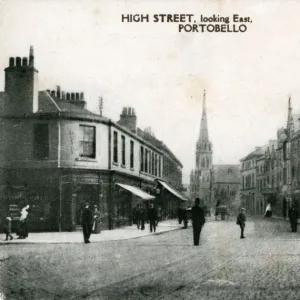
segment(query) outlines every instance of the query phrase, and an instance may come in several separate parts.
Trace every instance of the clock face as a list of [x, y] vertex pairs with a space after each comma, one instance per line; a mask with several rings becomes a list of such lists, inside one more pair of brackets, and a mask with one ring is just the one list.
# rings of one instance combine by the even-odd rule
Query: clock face
[[282, 141], [283, 139], [283, 141], [286, 140], [287, 137], [285, 133], [282, 133], [280, 137]]

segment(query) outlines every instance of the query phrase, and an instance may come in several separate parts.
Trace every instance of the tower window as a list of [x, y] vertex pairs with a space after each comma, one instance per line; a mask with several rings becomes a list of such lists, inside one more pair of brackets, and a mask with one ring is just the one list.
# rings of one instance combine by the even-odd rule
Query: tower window
[[80, 144], [81, 147], [80, 156], [83, 157], [95, 158], [95, 147], [96, 143], [95, 139], [96, 129], [94, 126], [90, 126], [80, 125], [80, 127], [82, 134]]

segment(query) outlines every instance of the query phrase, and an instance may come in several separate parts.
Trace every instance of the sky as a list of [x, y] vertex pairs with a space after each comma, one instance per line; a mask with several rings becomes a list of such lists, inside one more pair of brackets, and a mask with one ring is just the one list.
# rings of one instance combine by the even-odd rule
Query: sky
[[[138, 128], [150, 127], [157, 138], [163, 140], [183, 164], [183, 181], [188, 184], [190, 171], [195, 165], [195, 145], [199, 136], [204, 88], [206, 92], [207, 111], [209, 135], [214, 149], [213, 160], [214, 164], [238, 164], [241, 159], [258, 146], [262, 146], [275, 137], [277, 129], [286, 125], [288, 96], [292, 97], [293, 112], [300, 113], [300, 17], [300, 1], [235, 1], [223, 0], [211, 1], [173, 0], [165, 1], [151, 0], [128, 1], [56, 0], [0, 0], [0, 69], [7, 67], [10, 56], [28, 56], [30, 44], [34, 46], [36, 67], [39, 71], [39, 90], [55, 89], [58, 84], [65, 91], [84, 92], [90, 110], [97, 112], [99, 95], [104, 99], [103, 115], [117, 121], [124, 105], [134, 107], [137, 114]], [[197, 19], [202, 15], [210, 18], [213, 14], [232, 18], [233, 14], [251, 18], [252, 23], [247, 24], [247, 31], [243, 33], [195, 33], [178, 33], [178, 23], [121, 23], [121, 14], [149, 14], [151, 20], [152, 14], [194, 14]], [[4, 90], [4, 72], [0, 72], [0, 91]]]

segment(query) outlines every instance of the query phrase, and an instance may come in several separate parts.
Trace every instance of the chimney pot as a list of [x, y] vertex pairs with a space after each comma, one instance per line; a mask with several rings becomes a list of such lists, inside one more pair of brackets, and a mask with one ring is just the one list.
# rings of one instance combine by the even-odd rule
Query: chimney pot
[[29, 66], [33, 67], [34, 65], [34, 50], [33, 46], [30, 46], [29, 57]]
[[16, 57], [16, 67], [21, 67], [21, 57]]
[[70, 97], [70, 93], [66, 93], [66, 100], [71, 100]]
[[9, 60], [9, 67], [14, 67], [14, 61], [15, 61], [14, 57], [10, 57]]
[[22, 61], [22, 65], [23, 67], [27, 67], [28, 65], [28, 61], [27, 57], [23, 57]]
[[80, 100], [84, 101], [84, 93], [82, 91], [80, 94]]
[[51, 96], [55, 97], [56, 96], [55, 93], [56, 93], [55, 90], [52, 90], [51, 92]]
[[75, 99], [79, 101], [80, 99], [80, 94], [78, 93], [75, 94]]
[[71, 100], [75, 100], [75, 94], [73, 93], [71, 93]]
[[45, 90], [48, 91], [46, 92], [50, 94], [51, 92], [49, 89]]
[[61, 92], [61, 97], [64, 101], [65, 99], [65, 95], [66, 97], [65, 92]]
[[61, 96], [61, 90], [60, 86], [57, 86], [57, 98], [59, 98], [60, 100]]

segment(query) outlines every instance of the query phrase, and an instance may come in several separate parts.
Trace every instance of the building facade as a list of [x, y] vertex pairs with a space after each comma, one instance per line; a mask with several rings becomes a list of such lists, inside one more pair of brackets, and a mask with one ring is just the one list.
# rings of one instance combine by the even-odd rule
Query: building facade
[[171, 215], [170, 208], [187, 199], [172, 184], [177, 181], [177, 187], [181, 186], [181, 171], [182, 165], [173, 153], [173, 162], [178, 172], [174, 174], [171, 180], [165, 175], [165, 158], [170, 156], [171, 150], [159, 147], [137, 134], [136, 117], [133, 108], [124, 108], [117, 123], [86, 110], [86, 104], [83, 92], [64, 92], [59, 87], [54, 91], [38, 91], [38, 71], [34, 65], [34, 53], [31, 47], [29, 58], [9, 58], [9, 65], [5, 70], [5, 90], [0, 95], [1, 114], [0, 119], [0, 181], [1, 217], [10, 214], [28, 204], [32, 207], [28, 216], [31, 230], [75, 230], [80, 224], [80, 214], [85, 202], [98, 206], [103, 222], [103, 228], [114, 228], [131, 222], [133, 208], [139, 202], [147, 203], [151, 199], [160, 203], [167, 215]]
[[239, 165], [213, 165], [213, 145], [209, 138], [207, 117], [206, 108], [206, 95], [204, 90], [202, 117], [201, 121], [199, 138], [196, 144], [196, 158], [195, 169], [191, 171], [190, 180], [190, 189], [192, 198], [200, 197], [201, 205], [211, 209], [216, 206], [217, 202], [226, 205], [231, 209], [235, 209], [236, 203], [239, 202], [240, 174]]

